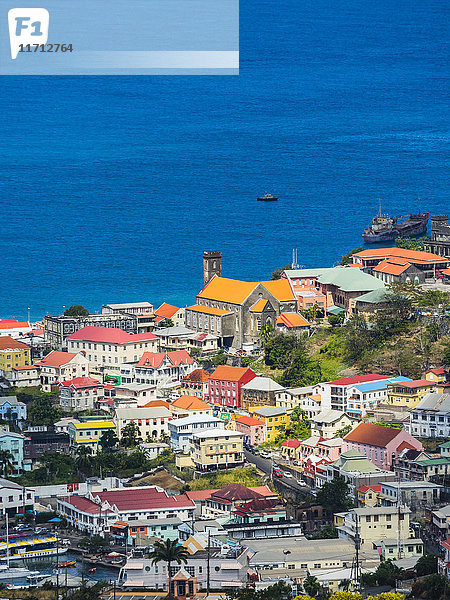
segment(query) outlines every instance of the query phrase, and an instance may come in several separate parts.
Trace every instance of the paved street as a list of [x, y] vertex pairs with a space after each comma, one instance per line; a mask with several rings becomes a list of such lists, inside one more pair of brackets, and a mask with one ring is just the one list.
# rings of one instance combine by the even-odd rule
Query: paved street
[[[260, 456], [255, 455], [244, 449], [244, 453], [247, 461], [253, 463], [259, 469], [270, 476], [272, 467], [272, 459], [265, 459]], [[277, 481], [278, 481], [284, 485], [304, 494], [306, 496], [311, 493], [311, 488], [306, 485], [299, 485], [294, 478], [280, 477], [281, 478], [276, 477]], [[282, 471], [287, 470], [283, 465], [279, 465], [279, 467]], [[273, 465], [278, 466], [275, 461]]]

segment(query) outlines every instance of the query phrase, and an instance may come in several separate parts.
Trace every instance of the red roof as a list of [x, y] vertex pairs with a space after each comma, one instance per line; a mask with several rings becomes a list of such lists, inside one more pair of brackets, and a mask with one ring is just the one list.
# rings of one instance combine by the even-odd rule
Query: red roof
[[[181, 507], [194, 508], [194, 503], [185, 494], [175, 495], [169, 495], [164, 491], [159, 491], [155, 488], [128, 488], [96, 493], [92, 494], [93, 499], [98, 498], [103, 502], [107, 502], [112, 506], [116, 506], [119, 511], [124, 510], [139, 510], [141, 511], [160, 508], [175, 509]], [[87, 498], [82, 498], [77, 496], [73, 496], [65, 500], [69, 503], [86, 512], [97, 514], [99, 512], [100, 506]]]
[[362, 485], [362, 486], [358, 488], [358, 491], [365, 493], [369, 490], [371, 490], [375, 492], [380, 492], [381, 490], [381, 484], [377, 484], [377, 485], [368, 486], [366, 485]]
[[153, 353], [145, 351], [136, 366], [143, 367], [158, 368], [162, 364], [165, 357], [168, 357], [174, 366], [178, 366], [182, 364], [190, 364], [194, 363], [194, 359], [189, 354], [186, 350], [176, 350], [178, 351]]
[[61, 386], [68, 387], [72, 386], [78, 388], [95, 387], [102, 386], [104, 385], [102, 383], [89, 377], [78, 377], [71, 380], [61, 382]]
[[211, 406], [195, 396], [189, 395], [182, 395], [171, 403], [171, 406], [183, 410], [204, 410], [211, 409]]
[[156, 311], [155, 309], [155, 314], [160, 317], [171, 319], [176, 313], [176, 312], [180, 310], [180, 308], [169, 304], [167, 303], [163, 303]]
[[43, 358], [43, 359], [35, 364], [39, 366], [44, 366], [59, 367], [68, 363], [77, 355], [77, 353], [73, 353], [58, 351], [52, 351]]
[[249, 426], [260, 426], [265, 424], [264, 422], [254, 418], [246, 416], [240, 416], [235, 419], [235, 421], [243, 424]]
[[238, 381], [248, 372], [252, 373], [256, 378], [256, 374], [249, 368], [243, 367], [236, 367], [224, 365], [219, 365], [215, 370], [211, 376], [211, 379], [216, 380], [234, 381]]
[[222, 503], [225, 503], [246, 500], [251, 500], [259, 498], [262, 498], [262, 495], [255, 491], [240, 484], [236, 483], [231, 483], [226, 487], [211, 494], [211, 499], [217, 500]]
[[195, 383], [205, 383], [209, 381], [210, 375], [207, 371], [201, 368], [197, 369], [196, 369], [189, 374], [184, 377], [181, 381], [183, 381]]
[[436, 369], [432, 369], [429, 371], [437, 375], [444, 374], [446, 373], [446, 370], [442, 368], [434, 368]]
[[390, 427], [386, 427], [379, 425], [367, 423], [360, 423], [350, 432], [343, 438], [346, 441], [359, 443], [379, 447], [384, 447], [396, 437], [400, 434], [402, 430], [397, 429]]
[[445, 547], [448, 550], [450, 550], [450, 537], [445, 540], [446, 541], [441, 541], [441, 546]]
[[405, 449], [410, 449], [415, 450], [414, 446], [409, 443], [410, 442], [404, 441], [399, 445], [399, 446], [397, 449], [399, 452]]
[[[195, 502], [200, 502], [210, 498], [215, 493], [222, 491], [217, 489], [207, 489], [209, 490], [187, 491], [185, 494], [188, 498]], [[249, 489], [264, 497], [270, 497], [276, 495], [266, 486], [252, 486], [247, 489]]]
[[9, 336], [0, 336], [0, 350], [6, 350], [4, 349], [13, 350], [29, 349], [31, 347], [21, 342], [16, 340]]
[[118, 328], [114, 328], [95, 326], [87, 326], [68, 336], [67, 339], [72, 340], [77, 340], [110, 343], [121, 344], [145, 341], [149, 340], [158, 339], [158, 337], [152, 333], [130, 334], [123, 330]]
[[29, 322], [22, 322], [15, 320], [4, 319], [0, 319], [0, 329], [6, 329], [25, 328], [29, 328], [30, 326]]
[[432, 381], [431, 381], [424, 379], [418, 379], [420, 380], [405, 381], [389, 384], [388, 387], [394, 387], [398, 386], [410, 388], [417, 388], [427, 386], [432, 386], [436, 384]]
[[326, 383], [329, 385], [338, 386], [342, 386], [353, 385], [367, 382], [374, 381], [389, 379], [389, 376], [384, 376], [377, 374], [366, 374], [362, 375], [344, 378], [339, 379]]
[[282, 442], [282, 446], [290, 448], [297, 448], [301, 445], [301, 441], [293, 439], [289, 439]]

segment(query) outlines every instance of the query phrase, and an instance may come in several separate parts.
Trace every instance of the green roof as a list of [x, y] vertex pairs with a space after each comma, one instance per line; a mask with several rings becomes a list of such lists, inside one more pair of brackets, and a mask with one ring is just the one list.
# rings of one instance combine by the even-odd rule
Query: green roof
[[450, 458], [444, 458], [446, 457], [442, 458], [437, 458], [424, 460], [420, 461], [416, 461], [416, 463], [421, 465], [428, 466], [432, 466], [444, 464], [450, 464]]
[[441, 448], [450, 448], [450, 441], [446, 442], [445, 442], [441, 444], [439, 444], [440, 449]]
[[386, 289], [382, 288], [378, 288], [357, 298], [357, 302], [364, 302], [374, 304], [385, 302], [387, 300], [387, 296]]
[[292, 269], [284, 271], [288, 277], [317, 277], [326, 273], [333, 270], [335, 267], [324, 267], [322, 268], [298, 269]]
[[347, 292], [364, 291], [368, 292], [380, 288], [385, 289], [384, 283], [379, 279], [363, 272], [359, 268], [353, 267], [346, 267], [338, 266], [319, 276], [318, 280], [322, 284], [329, 284], [334, 285]]
[[337, 306], [332, 306], [327, 309], [327, 313], [334, 315], [337, 315], [346, 311], [342, 308]]

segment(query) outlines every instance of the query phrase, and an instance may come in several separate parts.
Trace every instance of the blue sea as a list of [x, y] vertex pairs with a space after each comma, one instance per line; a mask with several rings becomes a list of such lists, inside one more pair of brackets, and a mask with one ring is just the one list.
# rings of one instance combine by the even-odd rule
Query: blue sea
[[[343, 253], [361, 244], [361, 232], [378, 210], [378, 197], [385, 211], [395, 215], [416, 210], [419, 195], [422, 209], [438, 213], [450, 210], [447, 181], [449, 112], [448, 49], [449, 0], [322, 0], [308, 1], [242, 0], [240, 20], [240, 76], [81, 77], [4, 77], [0, 79], [0, 317], [26, 318], [30, 306], [32, 319], [61, 312], [63, 307], [80, 302], [95, 312], [103, 303], [148, 300], [157, 305], [163, 301], [181, 305], [192, 303], [202, 284], [202, 250], [221, 250], [224, 276], [254, 280], [269, 277], [272, 270], [290, 263], [293, 247], [298, 249], [298, 262], [306, 267], [334, 265]], [[267, 191], [281, 198], [275, 203], [258, 203], [256, 197]]]

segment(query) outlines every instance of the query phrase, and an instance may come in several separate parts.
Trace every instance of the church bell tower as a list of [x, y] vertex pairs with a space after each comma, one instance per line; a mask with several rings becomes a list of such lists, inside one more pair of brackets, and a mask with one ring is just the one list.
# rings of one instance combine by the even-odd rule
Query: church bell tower
[[208, 283], [214, 275], [221, 276], [221, 252], [213, 251], [204, 251], [203, 256], [204, 286]]

